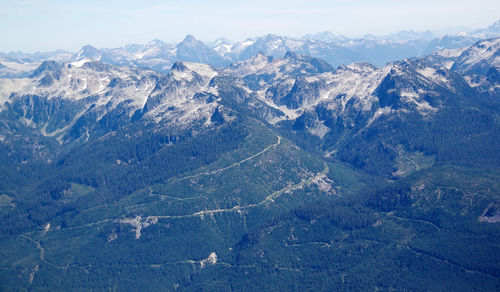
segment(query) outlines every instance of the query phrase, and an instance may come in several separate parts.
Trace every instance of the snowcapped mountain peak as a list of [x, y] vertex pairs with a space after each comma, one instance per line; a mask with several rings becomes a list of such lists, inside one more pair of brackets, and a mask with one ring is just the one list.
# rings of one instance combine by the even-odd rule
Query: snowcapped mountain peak
[[[143, 107], [159, 79], [159, 75], [155, 71], [144, 70], [132, 67], [116, 66], [94, 61], [87, 61], [79, 67], [68, 63], [60, 64], [53, 61], [46, 61], [40, 65], [31, 78], [15, 79], [8, 83], [0, 81], [1, 87], [0, 98], [7, 97], [6, 101], [7, 107], [19, 102], [28, 101], [32, 103], [47, 103], [67, 106], [68, 110], [67, 115], [62, 119], [47, 119], [43, 118], [35, 120], [20, 120], [27, 125], [39, 129], [42, 135], [56, 137], [60, 143], [82, 137], [88, 140], [88, 136], [84, 137], [86, 130], [76, 132], [72, 134], [68, 133], [69, 129], [74, 127], [80, 117], [84, 115], [93, 120], [98, 119], [114, 111], [123, 115], [125, 119], [129, 119], [136, 110]], [[78, 135], [72, 138], [66, 135]]]
[[463, 51], [455, 60], [451, 69], [460, 73], [463, 75], [470, 86], [478, 88], [482, 91], [491, 93], [500, 92], [500, 83], [499, 79], [500, 65], [500, 37], [496, 38], [483, 40], [477, 42]]
[[40, 66], [32, 76], [30, 83], [29, 90], [25, 88], [22, 93], [35, 95], [49, 99], [58, 98], [75, 101], [84, 100], [90, 97], [104, 103], [110, 102], [116, 104], [127, 99], [132, 100], [131, 104], [141, 105], [145, 103], [149, 91], [153, 89], [152, 85], [155, 81], [154, 72], [135, 68], [123, 67], [119, 67], [95, 61], [86, 61], [82, 66], [75, 66], [70, 63], [59, 64], [52, 62], [46, 62]]
[[193, 73], [205, 80], [208, 81], [217, 75], [218, 73], [209, 65], [201, 63], [194, 63], [181, 61], [177, 61], [173, 65], [169, 75], [178, 81], [184, 80], [190, 82], [194, 77]]
[[154, 39], [145, 45], [144, 46], [140, 51], [143, 53], [141, 54], [150, 54], [151, 56], [151, 52], [158, 52], [164, 50], [168, 50], [172, 48], [174, 46], [163, 41], [158, 39]]
[[98, 61], [101, 59], [102, 55], [101, 51], [94, 47], [90, 45], [85, 45], [73, 58], [73, 60], [78, 61], [85, 59], [89, 59], [94, 61]]
[[[270, 123], [277, 125], [286, 120], [296, 124], [294, 128], [300, 129], [300, 123], [304, 122], [308, 131], [321, 138], [328, 133], [325, 115], [340, 119], [345, 127], [367, 127], [377, 120], [392, 114], [418, 113], [424, 118], [430, 118], [441, 109], [442, 103], [439, 97], [441, 93], [453, 94], [463, 88], [468, 88], [459, 73], [443, 68], [439, 62], [432, 63], [426, 58], [403, 60], [378, 68], [368, 63], [352, 63], [334, 70], [330, 65], [321, 59], [301, 54], [284, 46], [279, 47], [283, 54], [276, 57], [268, 56], [261, 51], [244, 60], [220, 69], [189, 60], [198, 59], [205, 60], [212, 57], [213, 50], [189, 35], [184, 42], [178, 45], [177, 60], [164, 75], [130, 66], [115, 66], [91, 60], [92, 52], [104, 53], [103, 60], [109, 60], [107, 49], [98, 50], [92, 47], [84, 47], [78, 56], [79, 60], [62, 64], [51, 61], [42, 63], [32, 76], [25, 81], [7, 82], [0, 81], [0, 97], [7, 109], [12, 101], [36, 97], [55, 103], [60, 102], [78, 106], [75, 115], [56, 129], [43, 132], [49, 134], [71, 127], [81, 115], [92, 112], [96, 120], [111, 112], [125, 118], [144, 119], [144, 121], [188, 126], [194, 123], [208, 125], [217, 108], [224, 111], [222, 104], [228, 101], [240, 103]], [[457, 52], [447, 54], [465, 66], [476, 64], [485, 58], [489, 64], [497, 64], [499, 39], [480, 41], [457, 56]], [[484, 84], [493, 84], [489, 88], [498, 88], [484, 76], [479, 79], [472, 77], [467, 81]], [[152, 41], [148, 52], [154, 52], [163, 42]], [[204, 49], [195, 52], [188, 47], [194, 43]], [[43, 128], [45, 124], [37, 122], [36, 127]], [[281, 41], [278, 36], [266, 36]], [[361, 121], [356, 116], [364, 116]]]
[[188, 45], [186, 46], [193, 45], [197, 45], [201, 42], [200, 41], [196, 39], [193, 35], [187, 34], [189, 35], [186, 35], [182, 42], [179, 44]]
[[207, 120], [214, 112], [217, 107], [217, 102], [212, 101], [207, 101], [210, 81], [219, 73], [210, 66], [206, 64], [176, 61], [167, 76], [160, 79], [151, 93], [143, 109], [146, 118], [150, 118], [158, 122], [165, 120], [173, 121], [178, 127], [188, 126], [194, 121]]

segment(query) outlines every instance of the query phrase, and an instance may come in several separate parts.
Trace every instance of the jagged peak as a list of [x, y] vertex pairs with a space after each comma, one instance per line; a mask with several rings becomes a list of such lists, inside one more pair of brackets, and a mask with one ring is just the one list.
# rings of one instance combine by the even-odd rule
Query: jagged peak
[[187, 65], [186, 67], [185, 62], [181, 61], [177, 60], [179, 61], [177, 61], [172, 65], [171, 70], [172, 71], [183, 71], [187, 70]]

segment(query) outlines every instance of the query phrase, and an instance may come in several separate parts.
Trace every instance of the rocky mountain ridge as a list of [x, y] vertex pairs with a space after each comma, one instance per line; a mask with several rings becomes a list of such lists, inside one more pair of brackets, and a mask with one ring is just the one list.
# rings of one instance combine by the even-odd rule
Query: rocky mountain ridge
[[196, 39], [192, 35], [188, 35], [179, 43], [166, 42], [156, 39], [144, 45], [131, 44], [118, 48], [104, 48], [98, 49], [90, 45], [85, 46], [75, 54], [59, 50], [54, 52], [27, 54], [20, 52], [0, 53], [0, 77], [26, 77], [44, 60], [54, 60], [60, 62], [66, 62], [87, 60], [98, 61], [115, 65], [135, 66], [152, 69], [166, 74], [176, 61], [181, 61], [205, 63], [217, 67], [222, 67], [231, 63], [248, 59], [259, 53], [275, 57], [282, 57], [286, 52], [291, 51], [300, 55], [308, 55], [321, 58], [335, 67], [341, 64], [347, 65], [356, 62], [368, 62], [378, 66], [383, 66], [389, 62], [406, 58], [424, 56], [445, 49], [455, 49], [468, 46], [482, 39], [498, 37], [500, 34], [498, 22], [494, 22], [491, 26], [468, 33], [435, 37], [430, 32], [418, 33], [410, 31], [405, 31], [385, 36], [374, 36], [368, 35], [361, 38], [348, 38], [327, 32], [295, 38], [270, 34], [254, 38], [250, 38], [240, 42], [232, 42], [225, 39], [221, 39], [208, 45]]
[[[479, 42], [453, 57], [447, 56], [446, 61], [454, 63], [446, 67], [438, 64], [429, 65], [430, 61], [442, 57], [443, 53], [437, 53], [426, 57], [395, 62], [379, 68], [367, 63], [356, 63], [335, 69], [320, 59], [288, 52], [282, 59], [258, 54], [250, 59], [220, 69], [201, 63], [176, 62], [167, 75], [134, 67], [108, 65], [88, 58], [63, 64], [48, 60], [40, 65], [28, 79], [2, 79], [2, 113], [9, 121], [36, 129], [43, 135], [57, 138], [59, 142], [86, 141], [107, 121], [112, 121], [112, 129], [137, 121], [162, 125], [171, 129], [185, 129], [197, 126], [210, 127], [215, 114], [219, 121], [230, 121], [232, 112], [243, 110], [279, 129], [290, 133], [316, 137], [318, 150], [324, 155], [337, 157], [346, 143], [382, 124], [394, 119], [416, 123], [432, 121], [442, 113], [459, 104], [475, 102], [481, 107], [482, 99], [495, 99], [498, 91], [498, 55], [500, 39], [492, 39]], [[395, 144], [387, 147], [392, 153], [399, 145]]]

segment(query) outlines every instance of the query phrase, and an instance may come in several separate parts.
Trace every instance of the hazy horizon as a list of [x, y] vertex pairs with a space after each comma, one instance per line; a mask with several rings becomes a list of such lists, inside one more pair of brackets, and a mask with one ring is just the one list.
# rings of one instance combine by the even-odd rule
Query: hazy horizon
[[222, 0], [218, 0], [208, 3], [200, 1], [187, 1], [181, 2], [152, 0], [137, 2], [128, 0], [122, 1], [112, 0], [104, 3], [93, 0], [81, 2], [54, 0], [22, 0], [12, 3], [4, 0], [0, 0], [0, 22], [2, 29], [0, 36], [0, 52], [22, 51], [27, 53], [49, 51], [60, 49], [75, 52], [85, 45], [89, 44], [98, 48], [106, 47], [112, 48], [134, 43], [145, 44], [156, 38], [165, 41], [180, 42], [188, 33], [205, 42], [222, 38], [238, 41], [270, 33], [295, 37], [327, 31], [350, 37], [359, 37], [365, 35], [384, 35], [404, 30], [412, 30], [417, 32], [430, 31], [438, 34], [451, 33], [487, 27], [499, 19], [500, 5], [497, 1], [481, 0], [475, 2], [446, 0], [438, 2], [426, 0], [415, 3], [408, 1], [384, 0], [374, 4], [367, 0], [348, 1], [302, 0], [288, 1], [280, 0], [271, 2], [259, 0], [248, 3], [236, 3]]

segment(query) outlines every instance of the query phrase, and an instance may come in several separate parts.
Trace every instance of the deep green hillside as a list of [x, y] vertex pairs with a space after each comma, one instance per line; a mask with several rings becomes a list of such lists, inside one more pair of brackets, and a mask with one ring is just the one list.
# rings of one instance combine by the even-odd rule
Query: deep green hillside
[[[220, 150], [220, 154], [207, 161], [189, 160], [184, 171], [178, 161], [158, 160], [167, 158], [169, 151], [184, 148], [174, 143], [171, 149], [161, 149], [124, 171], [129, 179], [124, 179], [116, 163], [116, 158], [126, 159], [131, 147], [118, 137], [111, 144], [101, 143], [85, 156], [85, 146], [63, 156], [56, 171], [39, 184], [33, 183], [33, 189], [56, 187], [55, 178], [59, 180], [56, 188], [47, 192], [52, 195], [44, 199], [42, 191], [35, 195], [13, 194], [18, 205], [14, 208], [7, 203], [1, 206], [5, 221], [18, 222], [15, 217], [23, 206], [28, 214], [29, 226], [5, 226], [2, 238], [2, 281], [4, 290], [21, 286], [50, 290], [51, 286], [65, 289], [84, 288], [134, 288], [173, 287], [196, 274], [211, 264], [203, 262], [212, 253], [216, 253], [218, 266], [221, 262], [232, 262], [233, 250], [247, 233], [263, 224], [275, 216], [305, 203], [351, 195], [363, 186], [362, 178], [347, 166], [325, 162], [303, 151], [287, 140], [253, 120], [248, 120], [239, 126], [246, 135], [238, 139], [216, 141], [233, 148], [213, 146], [213, 140], [199, 140], [204, 136], [197, 136], [196, 145], [188, 144], [195, 149]], [[138, 169], [147, 169], [138, 178], [132, 174]], [[76, 161], [71, 159], [76, 156], [86, 158]], [[170, 162], [178, 166], [169, 169]]]

